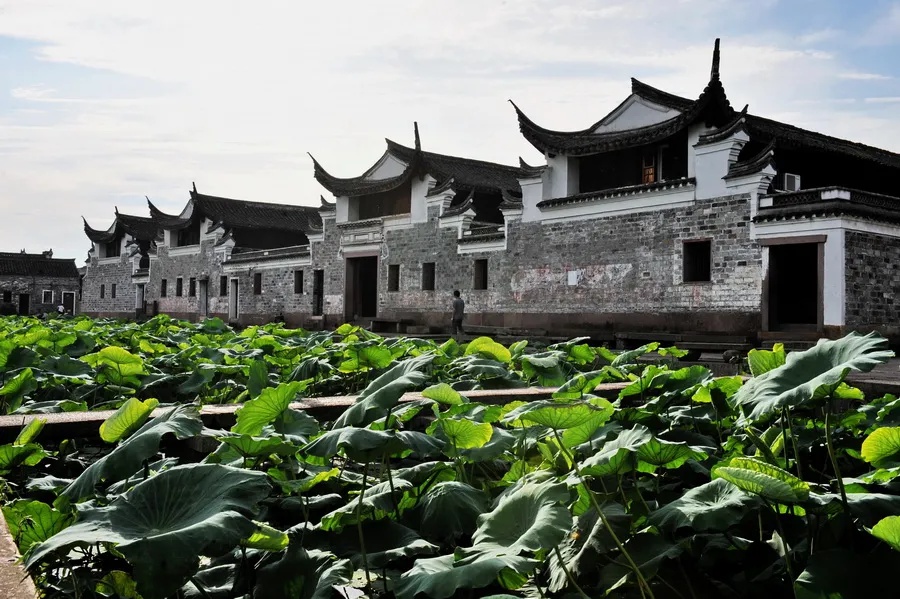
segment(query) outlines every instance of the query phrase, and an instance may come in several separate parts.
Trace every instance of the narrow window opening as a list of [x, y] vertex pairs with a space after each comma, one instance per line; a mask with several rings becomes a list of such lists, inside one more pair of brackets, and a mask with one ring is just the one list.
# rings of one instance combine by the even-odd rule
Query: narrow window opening
[[117, 294], [117, 284], [113, 283], [110, 289], [111, 293], [110, 294], [111, 298], [115, 299]]
[[390, 264], [388, 272], [388, 292], [394, 292], [399, 291], [400, 271], [400, 265], [396, 264]]
[[324, 270], [320, 269], [313, 270], [313, 291], [312, 289], [313, 301], [312, 309], [314, 317], [323, 315], [324, 307]]
[[101, 284], [100, 287], [100, 297], [101, 299], [105, 298], [105, 284]]
[[53, 290], [42, 290], [42, 303], [49, 304], [53, 303]]
[[255, 273], [253, 280], [253, 295], [261, 295], [262, 291], [262, 273]]
[[302, 294], [304, 287], [304, 270], [294, 270], [294, 294]]
[[228, 292], [228, 276], [220, 276], [220, 280], [219, 293], [220, 296], [227, 296]]
[[474, 275], [473, 288], [476, 290], [484, 290], [488, 289], [488, 259], [476, 259], [474, 262]]
[[11, 303], [12, 299], [12, 295], [11, 291], [4, 291], [3, 294], [3, 302], [6, 303]]
[[684, 282], [709, 282], [711, 279], [711, 240], [704, 240], [702, 241], [696, 241], [684, 242], [683, 263], [683, 278]]
[[435, 290], [435, 262], [427, 262], [422, 264], [422, 290], [431, 291]]
[[181, 297], [183, 294], [183, 279], [182, 277], [178, 277], [177, 279], [176, 277], [176, 297]]
[[189, 288], [188, 293], [189, 297], [195, 297], [196, 295], [196, 278], [192, 277], [189, 280]]
[[167, 297], [167, 279], [162, 279], [160, 285], [160, 297]]

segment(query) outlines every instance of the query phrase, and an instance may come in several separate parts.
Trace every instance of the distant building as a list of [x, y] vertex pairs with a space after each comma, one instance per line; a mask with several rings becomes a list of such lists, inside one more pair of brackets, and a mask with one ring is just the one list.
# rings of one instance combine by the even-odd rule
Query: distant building
[[[451, 290], [462, 290], [469, 324], [546, 330], [557, 334], [684, 333], [749, 337], [838, 335], [853, 328], [900, 336], [900, 191], [900, 155], [773, 121], [732, 107], [721, 81], [718, 40], [707, 86], [695, 99], [680, 97], [632, 79], [632, 93], [603, 118], [581, 131], [556, 131], [539, 125], [515, 106], [521, 133], [545, 157], [543, 166], [503, 165], [423, 151], [417, 127], [412, 148], [388, 140], [384, 155], [367, 171], [350, 179], [333, 176], [314, 160], [315, 177], [335, 198], [318, 209], [221, 199], [192, 192], [189, 204], [178, 216], [164, 214], [151, 205], [145, 233], [119, 219], [105, 234], [85, 228], [95, 247], [84, 279], [86, 312], [128, 314], [112, 305], [106, 263], [131, 264], [129, 299], [152, 302], [157, 310], [193, 318], [216, 314], [241, 323], [277, 318], [304, 325], [407, 320], [438, 330], [448, 327]], [[112, 237], [119, 239], [118, 254], [107, 258]], [[146, 242], [149, 272], [139, 268]]]
[[37, 254], [32, 254], [24, 252], [0, 252], [0, 314], [33, 315], [58, 312], [59, 306], [63, 306], [65, 311], [70, 314], [76, 313], [78, 309], [79, 276], [74, 259], [65, 259], [53, 258], [53, 249]]

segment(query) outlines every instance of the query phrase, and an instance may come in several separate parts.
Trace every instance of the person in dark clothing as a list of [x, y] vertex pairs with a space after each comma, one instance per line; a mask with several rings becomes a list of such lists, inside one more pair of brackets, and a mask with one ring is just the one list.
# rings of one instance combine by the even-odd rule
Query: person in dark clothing
[[460, 337], [464, 332], [462, 327], [462, 323], [464, 316], [465, 304], [464, 300], [460, 297], [460, 290], [454, 290], [452, 304], [451, 333], [454, 338], [459, 341]]

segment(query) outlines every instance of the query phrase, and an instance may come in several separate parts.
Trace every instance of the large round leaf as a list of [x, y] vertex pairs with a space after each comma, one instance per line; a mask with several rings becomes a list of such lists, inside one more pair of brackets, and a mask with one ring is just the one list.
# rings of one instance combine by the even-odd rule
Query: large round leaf
[[870, 531], [872, 535], [884, 541], [896, 550], [900, 551], [900, 516], [889, 516], [879, 521]]
[[470, 341], [466, 348], [465, 355], [479, 354], [485, 357], [490, 358], [499, 362], [508, 363], [511, 359], [511, 353], [507, 348], [488, 337], [480, 337]]
[[128, 436], [142, 426], [159, 403], [156, 399], [152, 398], [142, 401], [136, 398], [130, 398], [100, 425], [100, 438], [107, 442], [113, 443]]
[[599, 411], [589, 404], [585, 403], [578, 403], [568, 404], [551, 401], [535, 401], [522, 406], [512, 411], [503, 418], [508, 422], [519, 420], [528, 421], [557, 430], [563, 430], [582, 425], [591, 420]]
[[512, 556], [497, 557], [477, 556], [473, 559], [456, 561], [453, 554], [432, 558], [417, 560], [413, 568], [403, 574], [395, 586], [395, 593], [398, 599], [412, 599], [418, 595], [428, 599], [445, 599], [455, 596], [458, 590], [486, 587], [499, 579], [507, 569], [516, 572], [528, 571], [534, 568], [537, 562], [525, 558]]
[[900, 451], [900, 427], [882, 427], [875, 430], [863, 441], [860, 453], [864, 460], [878, 467], [883, 467], [889, 463], [891, 458], [895, 457]]
[[783, 503], [794, 503], [806, 500], [809, 496], [809, 484], [782, 469], [755, 458], [745, 457], [735, 457], [727, 465], [719, 467], [714, 470], [714, 475], [728, 481], [743, 490], [760, 496], [766, 499]]
[[748, 510], [760, 501], [757, 497], [746, 493], [733, 484], [723, 479], [715, 479], [708, 483], [692, 489], [650, 515], [649, 522], [658, 527], [674, 531], [680, 528], [690, 528], [698, 532], [715, 531], [725, 531], [740, 520]]
[[76, 523], [37, 546], [26, 562], [27, 568], [33, 568], [57, 552], [68, 552], [73, 546], [84, 546], [96, 543], [114, 543], [118, 550], [134, 567], [134, 578], [144, 599], [166, 598], [186, 582], [198, 569], [200, 556], [215, 556], [231, 549], [255, 531], [256, 525], [246, 516], [252, 513], [256, 504], [268, 495], [270, 487], [263, 473], [210, 464], [175, 466], [139, 484], [106, 507], [83, 509]]
[[824, 397], [834, 392], [850, 371], [867, 372], [894, 356], [893, 352], [887, 349], [887, 340], [873, 333], [864, 336], [852, 333], [839, 340], [821, 340], [807, 351], [789, 353], [784, 364], [751, 379], [732, 397], [733, 404], [749, 411], [746, 418], [753, 420], [765, 417], [785, 407], [800, 405], [814, 398]]
[[422, 391], [422, 396], [440, 403], [450, 405], [457, 405], [468, 401], [459, 392], [446, 383], [438, 383], [427, 388]]
[[450, 442], [450, 444], [458, 450], [478, 448], [483, 446], [490, 441], [494, 431], [493, 426], [489, 423], [477, 423], [465, 418], [459, 419], [446, 418], [439, 421], [444, 434]]
[[488, 510], [489, 498], [485, 492], [460, 481], [444, 481], [433, 485], [420, 500], [418, 506], [421, 522], [420, 530], [427, 538], [440, 540], [456, 538], [469, 535], [475, 530], [477, 518]]
[[580, 470], [585, 474], [595, 476], [619, 475], [631, 471], [634, 467], [633, 455], [641, 447], [653, 439], [649, 429], [641, 425], [637, 425], [632, 429], [624, 430], [614, 439], [605, 443], [601, 449], [580, 464]]
[[555, 547], [565, 536], [572, 527], [572, 516], [564, 504], [571, 498], [565, 484], [551, 482], [543, 483], [526, 482], [502, 496], [493, 510], [479, 517], [477, 529], [473, 536], [473, 548], [468, 551], [517, 556], [523, 552], [536, 552], [544, 548]]
[[45, 541], [68, 526], [72, 519], [69, 515], [63, 513], [40, 501], [26, 500], [19, 500], [4, 506], [2, 510], [11, 534], [16, 539], [20, 553], [25, 555], [33, 545]]
[[281, 384], [276, 387], [262, 389], [258, 397], [245, 403], [237, 412], [237, 422], [232, 428], [232, 432], [254, 436], [260, 434], [265, 426], [277, 418], [288, 408], [290, 404], [306, 386], [305, 382], [296, 381]]

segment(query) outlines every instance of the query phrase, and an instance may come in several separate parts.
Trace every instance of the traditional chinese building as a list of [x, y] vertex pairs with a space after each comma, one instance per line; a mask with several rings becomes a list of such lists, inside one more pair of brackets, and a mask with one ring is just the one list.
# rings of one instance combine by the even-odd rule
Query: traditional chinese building
[[[899, 334], [900, 311], [893, 295], [900, 284], [900, 191], [896, 186], [900, 155], [773, 121], [732, 106], [721, 79], [718, 40], [707, 85], [695, 98], [682, 98], [633, 79], [629, 96], [592, 125], [578, 131], [557, 131], [539, 124], [514, 104], [521, 134], [545, 157], [542, 166], [504, 165], [424, 151], [417, 127], [410, 147], [388, 140], [384, 154], [364, 173], [346, 178], [334, 176], [313, 159], [315, 177], [334, 198], [316, 209], [229, 200], [193, 193], [180, 215], [166, 215], [150, 206], [155, 233], [148, 249], [149, 263], [145, 292], [161, 311], [192, 318], [215, 314], [246, 323], [282, 316], [294, 323], [334, 325], [344, 321], [412, 322], [438, 331], [448, 326], [450, 292], [460, 288], [467, 303], [467, 323], [545, 331], [563, 335], [684, 333], [746, 337], [839, 334], [847, 330], [877, 328], [887, 334]], [[94, 235], [96, 260], [100, 261], [104, 240]], [[104, 284], [88, 270], [85, 286]]]
[[79, 276], [74, 259], [53, 258], [53, 251], [49, 250], [38, 254], [22, 252], [0, 252], [0, 313], [7, 314], [33, 315], [47, 313], [57, 313], [60, 304], [68, 314], [73, 314], [78, 310]]

